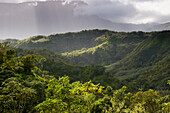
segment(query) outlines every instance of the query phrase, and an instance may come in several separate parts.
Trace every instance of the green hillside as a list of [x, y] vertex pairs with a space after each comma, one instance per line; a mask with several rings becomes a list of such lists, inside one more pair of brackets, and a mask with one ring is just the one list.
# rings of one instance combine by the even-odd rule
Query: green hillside
[[123, 58], [135, 48], [138, 43], [147, 38], [149, 34], [141, 32], [133, 32], [129, 33], [117, 32], [108, 31], [108, 32], [101, 36], [96, 38], [95, 41], [102, 42], [102, 43], [94, 47], [88, 48], [83, 48], [80, 50], [74, 50], [76, 51], [62, 53], [62, 55], [67, 57], [79, 64], [94, 64], [107, 65], [120, 60]]
[[158, 88], [158, 86], [164, 87], [162, 86], [166, 84], [160, 84], [162, 83], [168, 79], [169, 79], [170, 73], [169, 74], [170, 60], [170, 56], [169, 58], [170, 52], [170, 43], [169, 45], [170, 40], [169, 35], [170, 37], [170, 32], [168, 31], [165, 31], [161, 32], [154, 32], [150, 37], [143, 41], [130, 53], [124, 58], [121, 60], [115, 63], [106, 66], [106, 70], [109, 72], [113, 73], [118, 78], [134, 85], [135, 83], [135, 87], [154, 88]]
[[140, 87], [145, 89], [149, 89], [150, 88], [155, 89], [159, 91], [163, 90], [167, 90], [168, 91], [169, 89], [166, 83], [165, 82], [170, 79], [170, 54], [166, 56], [162, 59], [163, 60], [158, 61], [150, 70], [143, 72], [136, 77], [129, 81], [131, 81], [133, 85], [133, 86], [138, 87]]
[[145, 39], [149, 36], [149, 33], [139, 32], [123, 33], [125, 32], [117, 32], [105, 30], [86, 30], [86, 31], [71, 33], [59, 34], [47, 36], [37, 36], [29, 38], [19, 42], [19, 43], [15, 45], [16, 48], [29, 49], [46, 49], [52, 51], [56, 53], [61, 53], [61, 55], [66, 57], [74, 61], [78, 64], [87, 64], [85, 65], [94, 64], [107, 65], [120, 60], [123, 58], [135, 48], [137, 44]]
[[[103, 84], [108, 85], [114, 85], [113, 82], [107, 82], [107, 80], [118, 79], [129, 86], [133, 89], [142, 88], [150, 89], [148, 88], [159, 88], [161, 87], [166, 88], [165, 84], [160, 84], [165, 82], [170, 74], [168, 70], [169, 66], [170, 43], [170, 31], [150, 32], [128, 32], [130, 33], [122, 32], [117, 32], [106, 30], [85, 30], [85, 31], [70, 33], [50, 35], [51, 36], [37, 36], [26, 39], [19, 42], [14, 46], [17, 48], [26, 49], [27, 51], [31, 49], [37, 52], [32, 52], [33, 54], [37, 53], [45, 57], [48, 61], [44, 63], [44, 68], [42, 69], [49, 71], [53, 75], [57, 76], [69, 75], [72, 82], [78, 80], [85, 81], [92, 80], [97, 83], [102, 81]], [[121, 85], [121, 82], [116, 82], [115, 84]], [[109, 79], [105, 80], [109, 75]], [[146, 80], [141, 82], [142, 79]], [[92, 72], [88, 72], [89, 69]], [[102, 73], [96, 73], [97, 71]], [[148, 78], [149, 75], [152, 78]], [[52, 51], [50, 52], [46, 50]]]
[[104, 34], [108, 30], [93, 30], [85, 31], [87, 30], [80, 32], [79, 32], [60, 34], [56, 34], [48, 36], [35, 36], [21, 41], [16, 45], [15, 46], [16, 48], [31, 49], [47, 49], [57, 53], [70, 52], [76, 50], [78, 50], [84, 48], [88, 48], [93, 47], [99, 44], [100, 44], [100, 42], [96, 42], [95, 39], [100, 36]]

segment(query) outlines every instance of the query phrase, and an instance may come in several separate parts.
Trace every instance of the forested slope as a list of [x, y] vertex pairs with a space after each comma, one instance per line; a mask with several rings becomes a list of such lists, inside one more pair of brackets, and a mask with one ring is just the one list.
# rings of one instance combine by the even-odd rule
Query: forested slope
[[26, 39], [18, 42], [19, 43], [15, 45], [16, 48], [29, 49], [46, 49], [57, 53], [61, 53], [63, 57], [64, 56], [74, 61], [79, 64], [88, 64], [86, 65], [93, 64], [108, 65], [121, 59], [124, 57], [134, 49], [138, 43], [139, 43], [145, 39], [150, 35], [150, 33], [138, 32], [125, 33], [123, 32], [117, 32], [105, 30], [86, 30], [84, 31], [72, 33], [59, 34], [47, 36], [37, 36]]
[[74, 50], [78, 50], [84, 48], [89, 48], [98, 45], [99, 43], [95, 41], [95, 37], [96, 38], [100, 36], [106, 32], [108, 31], [106, 30], [100, 30], [102, 31], [96, 30], [88, 30], [90, 31], [74, 32], [67, 33], [61, 34], [56, 34], [48, 36], [35, 36], [21, 41], [15, 46], [16, 48], [31, 49], [48, 49], [52, 51], [57, 53], [70, 52]]
[[72, 82], [79, 81], [86, 82], [91, 80], [93, 82], [97, 84], [98, 83], [99, 83], [106, 86], [109, 85], [116, 89], [120, 88], [123, 84], [123, 83], [116, 78], [114, 77], [109, 73], [105, 72], [105, 68], [104, 66], [96, 65], [88, 65], [86, 66], [78, 65], [66, 58], [61, 56], [61, 55], [55, 53], [48, 50], [38, 50], [32, 49], [30, 50], [16, 49], [16, 55], [17, 57], [21, 57], [30, 54], [34, 54], [39, 56], [43, 56], [46, 60], [42, 62], [43, 66], [37, 65], [42, 70], [46, 70], [46, 73], [50, 75], [52, 75], [57, 78], [61, 77], [66, 75], [70, 77], [70, 81]]
[[158, 86], [164, 87], [165, 85], [166, 84], [161, 84], [168, 79], [169, 79], [170, 74], [169, 70], [170, 64], [170, 56], [169, 58], [170, 52], [170, 43], [169, 45], [170, 40], [169, 35], [170, 37], [170, 32], [168, 31], [164, 31], [162, 32], [158, 32], [152, 33], [152, 35], [148, 38], [140, 43], [135, 49], [124, 58], [121, 60], [108, 66], [106, 66], [107, 70], [108, 71], [114, 73], [114, 75], [118, 77], [119, 79], [127, 81], [130, 83], [134, 83], [133, 82], [136, 84], [132, 84], [136, 87], [153, 88], [158, 88]]
[[[10, 47], [9, 47], [7, 43], [2, 43], [4, 44], [0, 44], [0, 102], [0, 113], [40, 113], [44, 112], [49, 113], [59, 113], [57, 112], [66, 113], [72, 113], [70, 112], [79, 113], [88, 113], [86, 112], [94, 113], [98, 112], [111, 113], [117, 112], [132, 113], [144, 113], [142, 112], [151, 113], [157, 113], [161, 112], [165, 113], [169, 113], [170, 109], [170, 95], [163, 95], [161, 96], [158, 92], [151, 89], [146, 91], [141, 90], [133, 93], [127, 91], [127, 87], [123, 85], [122, 89], [114, 90], [109, 86], [105, 87], [99, 84], [95, 84], [90, 81], [88, 82], [82, 82], [78, 81], [74, 82], [70, 82], [69, 76], [59, 77], [58, 79], [52, 76], [46, 74], [45, 70], [41, 70], [42, 64], [45, 60], [42, 56], [31, 54], [24, 56], [16, 57], [16, 51]], [[170, 81], [167, 81], [169, 85], [170, 85]]]
[[[121, 82], [110, 82], [113, 81], [121, 81], [125, 84], [129, 85], [134, 90], [141, 88], [147, 89], [151, 88], [158, 89], [167, 89], [166, 81], [170, 75], [168, 67], [169, 69], [170, 39], [170, 31], [148, 32], [131, 32], [127, 33], [123, 32], [117, 32], [106, 30], [94, 30], [87, 30], [79, 32], [72, 33], [58, 34], [47, 36], [37, 36], [26, 39], [18, 42], [14, 47], [23, 49], [28, 52], [31, 48], [33, 54], [39, 54], [45, 57], [47, 60], [44, 64], [43, 69], [49, 71], [49, 73], [57, 77], [59, 76], [68, 75], [70, 76], [71, 81], [79, 80], [86, 81], [91, 79], [92, 81], [97, 83], [100, 82], [105, 85], [110, 85], [113, 87], [114, 85], [119, 86], [122, 84]], [[46, 49], [46, 52], [43, 50]], [[107, 80], [104, 78], [108, 78]]]

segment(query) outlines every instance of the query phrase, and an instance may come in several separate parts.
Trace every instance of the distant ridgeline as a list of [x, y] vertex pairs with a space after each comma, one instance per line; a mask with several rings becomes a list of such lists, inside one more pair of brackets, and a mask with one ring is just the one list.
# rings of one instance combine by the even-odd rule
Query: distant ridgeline
[[[18, 50], [18, 56], [28, 54], [39, 54], [43, 56], [47, 59], [43, 68], [43, 69], [48, 71], [55, 76], [60, 75], [69, 75], [71, 80], [72, 81], [79, 80], [84, 81], [93, 80], [93, 82], [100, 82], [106, 85], [110, 85], [114, 86], [116, 83], [118, 88], [123, 83], [130, 86], [132, 90], [139, 88], [149, 89], [150, 88], [160, 90], [168, 88], [166, 83], [169, 78], [170, 80], [170, 31], [150, 32], [117, 32], [106, 30], [99, 30], [86, 30], [79, 32], [71, 32], [63, 34], [56, 34], [48, 36], [36, 36], [17, 42], [13, 41], [12, 44]], [[110, 80], [114, 79], [114, 83]], [[86, 70], [90, 70], [89, 72]]]

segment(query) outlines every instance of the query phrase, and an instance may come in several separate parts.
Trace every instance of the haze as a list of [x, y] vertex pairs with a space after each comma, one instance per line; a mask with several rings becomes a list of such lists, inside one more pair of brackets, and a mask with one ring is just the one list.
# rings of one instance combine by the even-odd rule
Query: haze
[[[136, 30], [149, 31], [156, 30], [152, 28], [158, 25], [158, 23], [165, 23], [169, 22], [170, 16], [170, 10], [169, 8], [170, 4], [170, 0], [86, 0], [82, 1], [78, 0], [74, 1], [70, 0], [53, 0], [47, 1], [43, 0], [35, 1], [31, 2], [31, 0], [0, 0], [0, 39], [14, 38], [21, 39], [27, 38], [31, 36], [42, 34], [43, 35], [47, 35], [55, 33], [60, 33], [67, 32], [78, 31], [86, 29], [107, 29], [119, 31], [132, 31]], [[170, 28], [166, 25], [166, 28], [161, 28], [161, 30]]]

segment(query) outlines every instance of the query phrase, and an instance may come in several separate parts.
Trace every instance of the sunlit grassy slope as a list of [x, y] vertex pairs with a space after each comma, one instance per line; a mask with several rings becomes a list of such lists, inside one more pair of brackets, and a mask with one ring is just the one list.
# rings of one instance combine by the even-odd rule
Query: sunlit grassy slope
[[79, 32], [60, 34], [56, 34], [48, 36], [35, 36], [21, 41], [15, 46], [16, 48], [31, 49], [48, 49], [54, 52], [61, 53], [66, 52], [70, 52], [74, 50], [78, 50], [84, 48], [88, 48], [93, 47], [101, 43], [95, 41], [96, 38], [100, 36], [106, 32], [108, 31], [106, 30], [100, 30], [102, 31], [96, 30], [88, 30], [90, 31], [85, 31]]

